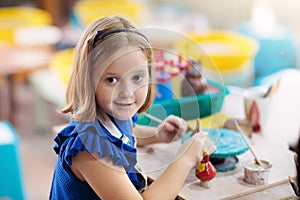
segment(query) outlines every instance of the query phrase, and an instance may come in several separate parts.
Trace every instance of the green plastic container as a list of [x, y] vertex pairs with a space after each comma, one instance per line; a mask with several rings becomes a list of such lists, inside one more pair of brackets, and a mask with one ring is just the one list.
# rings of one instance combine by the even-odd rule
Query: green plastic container
[[[212, 81], [207, 80], [208, 85], [215, 88], [220, 91], [212, 93], [208, 93], [192, 96], [186, 97], [158, 102], [154, 102], [152, 106], [148, 109], [147, 113], [151, 115], [160, 119], [164, 119], [170, 115], [175, 115], [181, 117], [186, 120], [188, 120], [205, 117], [220, 111], [222, 107], [225, 95], [229, 94], [229, 90], [225, 86]], [[139, 114], [137, 124], [143, 125], [156, 126], [158, 125], [158, 123], [150, 119], [142, 114]]]

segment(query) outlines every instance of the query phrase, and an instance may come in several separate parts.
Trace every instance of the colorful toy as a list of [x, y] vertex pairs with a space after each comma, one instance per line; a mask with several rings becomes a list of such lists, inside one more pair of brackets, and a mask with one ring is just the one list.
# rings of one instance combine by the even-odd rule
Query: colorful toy
[[181, 92], [182, 96], [191, 96], [205, 93], [208, 88], [206, 81], [203, 75], [202, 74], [202, 68], [201, 61], [199, 61], [195, 62], [194, 60], [190, 60], [191, 66], [187, 68], [185, 75], [185, 77], [182, 81], [181, 86]]
[[[209, 187], [209, 181], [213, 179], [216, 175], [216, 170], [215, 168], [209, 160], [209, 153], [207, 150], [203, 150], [203, 158], [201, 162], [197, 165], [195, 173], [196, 177], [201, 180], [200, 185], [201, 186], [207, 188]], [[192, 132], [191, 136], [200, 131], [200, 125], [199, 120], [196, 120], [196, 126], [194, 130]]]
[[209, 181], [211, 181], [216, 175], [216, 170], [215, 168], [210, 161], [209, 158], [210, 157], [207, 151], [205, 151], [203, 152], [204, 156], [203, 159], [197, 166], [195, 172], [196, 177], [201, 180], [200, 185], [201, 186], [207, 188], [209, 187]]

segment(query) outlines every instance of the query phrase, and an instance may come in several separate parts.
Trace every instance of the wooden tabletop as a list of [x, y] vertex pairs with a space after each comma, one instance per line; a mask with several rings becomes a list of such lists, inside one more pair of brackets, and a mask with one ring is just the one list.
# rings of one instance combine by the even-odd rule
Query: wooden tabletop
[[2, 86], [6, 85], [8, 95], [6, 101], [8, 102], [8, 106], [5, 111], [0, 110], [0, 119], [2, 120], [4, 119], [9, 121], [14, 125], [15, 105], [15, 82], [16, 78], [21, 78], [26, 81], [27, 81], [29, 75], [33, 72], [48, 67], [54, 51], [51, 47], [49, 48], [22, 47], [10, 45], [0, 45], [0, 80], [6, 84], [1, 84], [0, 93], [0, 101], [2, 97]]
[[29, 72], [43, 68], [48, 67], [50, 59], [52, 58], [54, 52], [48, 49], [23, 48], [19, 48], [14, 46], [0, 46], [0, 75], [3, 76], [20, 73]]

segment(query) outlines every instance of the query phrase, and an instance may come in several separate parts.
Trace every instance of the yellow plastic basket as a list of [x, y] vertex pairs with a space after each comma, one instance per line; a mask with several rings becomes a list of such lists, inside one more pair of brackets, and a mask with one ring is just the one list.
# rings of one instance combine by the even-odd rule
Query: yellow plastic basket
[[140, 3], [135, 1], [115, 0], [82, 0], [76, 2], [74, 9], [75, 14], [76, 14], [85, 26], [95, 21], [95, 20], [105, 16], [116, 16], [114, 15], [122, 16], [126, 17], [136, 22], [137, 23], [139, 23], [141, 19], [141, 14], [144, 9], [144, 5]]
[[13, 43], [14, 32], [20, 27], [38, 25], [51, 25], [52, 23], [52, 18], [50, 14], [48, 12], [41, 9], [30, 7], [23, 7], [19, 6], [21, 7], [4, 7], [0, 8], [0, 40], [4, 40]]
[[50, 68], [53, 69], [58, 76], [62, 83], [66, 84], [68, 80], [71, 70], [71, 65], [73, 61], [74, 53], [74, 49], [72, 48], [68, 49], [67, 49], [59, 51], [56, 53], [54, 55], [50, 63]]
[[239, 68], [256, 54], [258, 47], [258, 43], [253, 39], [234, 32], [217, 30], [213, 30], [205, 33], [193, 33], [189, 34], [190, 38], [185, 40], [179, 41], [177, 47], [186, 55], [188, 55], [197, 59], [201, 59], [204, 67], [216, 69], [222, 71], [238, 69]]

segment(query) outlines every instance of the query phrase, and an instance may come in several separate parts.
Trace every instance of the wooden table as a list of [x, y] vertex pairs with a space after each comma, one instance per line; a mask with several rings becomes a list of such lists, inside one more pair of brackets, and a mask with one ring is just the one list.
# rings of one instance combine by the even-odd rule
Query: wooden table
[[[180, 198], [189, 200], [198, 199], [289, 199], [293, 194], [292, 190], [289, 186], [288, 181], [288, 176], [296, 177], [296, 169], [293, 157], [293, 152], [288, 149], [288, 143], [292, 141], [298, 141], [300, 126], [300, 90], [298, 89], [300, 85], [300, 71], [292, 71], [281, 78], [281, 84], [277, 92], [273, 97], [272, 109], [270, 117], [261, 134], [254, 134], [251, 140], [254, 150], [259, 158], [269, 160], [273, 165], [270, 174], [268, 184], [257, 186], [245, 183], [243, 179], [244, 174], [243, 169], [243, 162], [253, 159], [250, 150], [238, 156], [239, 163], [236, 169], [226, 172], [218, 172], [216, 177], [211, 183], [211, 187], [208, 189], [199, 186], [199, 181], [194, 174], [194, 170], [192, 170], [185, 183], [179, 195]], [[157, 178], [176, 156], [177, 149], [180, 147], [180, 141], [169, 144], [158, 144], [151, 147], [153, 151], [152, 153], [147, 153], [147, 149], [139, 149], [141, 153], [138, 156], [142, 168], [147, 175], [154, 179]], [[243, 101], [240, 88], [231, 87], [232, 93], [226, 97], [223, 105], [222, 112], [232, 117], [240, 118], [244, 118]]]
[[[43, 68], [48, 67], [49, 62], [53, 54], [52, 50], [46, 49], [23, 48], [19, 48], [14, 46], [0, 46], [0, 80], [3, 82], [0, 86], [7, 85], [7, 95], [6, 104], [8, 105], [7, 112], [6, 116], [3, 111], [4, 110], [0, 110], [0, 120], [7, 120], [14, 124], [15, 104], [15, 89], [16, 77], [21, 76], [26, 77], [32, 72]], [[0, 99], [2, 101], [4, 95], [1, 93], [5, 90], [1, 86], [0, 95]], [[3, 103], [0, 100], [0, 105]]]

